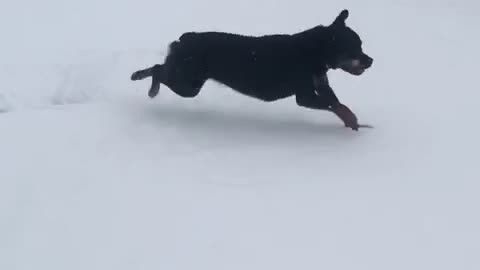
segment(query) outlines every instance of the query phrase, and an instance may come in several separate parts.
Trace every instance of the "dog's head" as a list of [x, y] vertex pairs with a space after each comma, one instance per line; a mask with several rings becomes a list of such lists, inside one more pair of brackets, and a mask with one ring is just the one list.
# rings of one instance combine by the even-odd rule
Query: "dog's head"
[[358, 34], [348, 27], [347, 27], [345, 22], [349, 15], [348, 10], [343, 10], [329, 27], [332, 34], [331, 39], [335, 53], [331, 64], [333, 69], [339, 68], [353, 75], [360, 75], [367, 69], [371, 67], [373, 63], [373, 59], [362, 51], [362, 42]]

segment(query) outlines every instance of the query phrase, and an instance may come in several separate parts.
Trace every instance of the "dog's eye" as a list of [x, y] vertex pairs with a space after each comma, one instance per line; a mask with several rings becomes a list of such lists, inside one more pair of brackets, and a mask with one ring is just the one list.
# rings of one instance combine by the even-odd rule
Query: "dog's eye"
[[351, 58], [362, 58], [360, 57], [364, 54], [363, 53], [362, 51], [357, 49], [358, 50], [355, 50], [349, 53], [348, 56]]

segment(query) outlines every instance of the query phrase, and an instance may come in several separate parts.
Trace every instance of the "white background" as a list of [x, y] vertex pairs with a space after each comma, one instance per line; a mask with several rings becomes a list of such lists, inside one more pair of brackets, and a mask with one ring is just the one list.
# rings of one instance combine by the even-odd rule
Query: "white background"
[[[91, 270], [119, 269], [265, 270], [269, 269], [412, 270], [480, 269], [480, 239], [478, 151], [480, 147], [478, 69], [480, 41], [477, 1], [392, 0], [336, 1], [305, 0], [291, 1], [244, 0], [168, 1], [154, 0], [2, 1], [0, 5], [0, 151], [0, 269]], [[131, 72], [163, 61], [168, 43], [186, 31], [216, 30], [252, 35], [298, 32], [318, 24], [329, 25], [343, 8], [351, 10], [347, 23], [362, 36], [365, 51], [375, 59], [374, 66], [359, 78], [335, 70], [329, 73], [331, 83], [341, 101], [351, 107], [362, 123], [375, 125], [375, 129], [352, 132], [331, 114], [296, 107], [294, 98], [266, 104], [239, 95], [216, 83], [208, 82], [197, 99], [180, 99], [163, 85], [158, 98], [150, 101], [146, 94], [150, 81], [130, 82]]]

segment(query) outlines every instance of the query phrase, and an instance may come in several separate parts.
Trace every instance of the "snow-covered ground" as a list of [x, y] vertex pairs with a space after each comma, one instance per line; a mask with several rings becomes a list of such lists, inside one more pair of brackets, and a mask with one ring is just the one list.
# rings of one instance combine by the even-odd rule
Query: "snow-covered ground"
[[[380, 270], [391, 269], [480, 270], [480, 179], [478, 156], [480, 148], [478, 69], [480, 40], [478, 33], [480, 4], [473, 0], [378, 0], [350, 1], [287, 0], [195, 1], [125, 0], [41, 1], [28, 0], [3, 2], [0, 9], [0, 214], [0, 270], [183, 269], [238, 270], [297, 269]], [[343, 7], [351, 10], [348, 22], [363, 38], [365, 51], [376, 59], [373, 68], [359, 78], [335, 71], [330, 73], [330, 80], [340, 99], [352, 108], [362, 123], [373, 124], [375, 129], [352, 132], [330, 114], [298, 108], [293, 99], [267, 104], [243, 97], [216, 83], [207, 83], [197, 100], [180, 99], [163, 86], [157, 99], [151, 100], [145, 95], [150, 81], [130, 82], [130, 72], [162, 61], [167, 44], [186, 30], [219, 30], [254, 35], [282, 32], [291, 33], [320, 24], [329, 24]]]

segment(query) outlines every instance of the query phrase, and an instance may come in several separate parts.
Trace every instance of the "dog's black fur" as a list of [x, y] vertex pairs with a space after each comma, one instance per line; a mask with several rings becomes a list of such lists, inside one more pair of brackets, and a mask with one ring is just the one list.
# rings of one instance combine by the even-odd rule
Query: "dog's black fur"
[[361, 38], [352, 30], [345, 23], [349, 13], [344, 9], [330, 26], [319, 26], [291, 35], [270, 35], [258, 37], [252, 37], [220, 32], [186, 33], [170, 44], [170, 50], [163, 64], [135, 72], [131, 75], [131, 80], [140, 80], [152, 76], [152, 85], [148, 95], [153, 98], [158, 94], [160, 83], [164, 84], [181, 97], [195, 97], [208, 79], [216, 80], [243, 94], [265, 101], [273, 101], [295, 95], [297, 104], [306, 108], [334, 111], [340, 103], [328, 82], [327, 70], [339, 68], [352, 74], [359, 75], [373, 64], [373, 59], [363, 52]]

